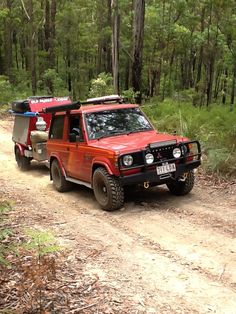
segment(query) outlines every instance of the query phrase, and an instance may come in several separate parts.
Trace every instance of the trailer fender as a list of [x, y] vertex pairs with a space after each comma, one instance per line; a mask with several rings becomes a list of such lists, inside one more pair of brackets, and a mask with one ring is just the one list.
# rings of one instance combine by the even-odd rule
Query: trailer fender
[[20, 144], [19, 143], [15, 143], [14, 151], [16, 154], [16, 149], [19, 149], [21, 156], [24, 156], [24, 151], [26, 148]]

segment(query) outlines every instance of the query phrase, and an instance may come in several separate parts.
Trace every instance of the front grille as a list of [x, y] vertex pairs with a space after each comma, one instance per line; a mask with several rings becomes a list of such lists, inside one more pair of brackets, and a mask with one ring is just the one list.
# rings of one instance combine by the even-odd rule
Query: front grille
[[171, 145], [169, 146], [159, 147], [151, 149], [150, 151], [154, 156], [154, 162], [158, 162], [167, 160], [172, 159], [174, 159], [173, 154], [173, 149], [177, 146], [175, 145]]
[[131, 154], [133, 158], [133, 165], [131, 166], [138, 166], [143, 164], [143, 157], [141, 152], [135, 152], [137, 153], [133, 153]]

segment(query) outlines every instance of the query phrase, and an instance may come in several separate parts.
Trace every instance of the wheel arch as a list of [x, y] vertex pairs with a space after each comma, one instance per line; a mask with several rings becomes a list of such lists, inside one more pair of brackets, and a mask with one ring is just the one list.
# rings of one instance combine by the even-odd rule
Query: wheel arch
[[19, 149], [21, 156], [24, 156], [24, 153], [25, 147], [18, 143], [15, 143], [14, 149], [14, 153], [16, 153], [16, 150]]
[[107, 164], [108, 163], [102, 162], [95, 162], [92, 166], [91, 181], [92, 182], [93, 182], [92, 177], [93, 179], [93, 175], [96, 170], [97, 169], [101, 167], [102, 168], [106, 169], [109, 174], [110, 175], [114, 175], [111, 169]]
[[65, 169], [64, 168], [60, 160], [57, 156], [54, 155], [50, 157], [50, 162], [49, 160], [50, 164], [50, 180], [52, 180], [51, 167], [52, 164], [55, 159], [57, 161], [64, 176], [66, 177]]

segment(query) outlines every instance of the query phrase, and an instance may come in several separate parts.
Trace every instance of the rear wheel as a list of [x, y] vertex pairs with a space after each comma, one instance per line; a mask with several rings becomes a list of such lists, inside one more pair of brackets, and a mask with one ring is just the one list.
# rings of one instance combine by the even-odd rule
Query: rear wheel
[[172, 182], [167, 183], [167, 186], [172, 194], [177, 195], [179, 196], [188, 194], [192, 189], [194, 185], [194, 173], [192, 170], [188, 172], [182, 178], [175, 180], [170, 181]]
[[18, 166], [20, 170], [25, 171], [29, 170], [30, 166], [30, 161], [31, 159], [21, 155], [20, 149], [18, 148], [16, 148], [15, 151], [15, 158]]
[[95, 170], [93, 177], [93, 186], [94, 194], [96, 198], [97, 201], [103, 210], [110, 211], [116, 210], [122, 207], [124, 203], [124, 192], [123, 188], [120, 184], [118, 179], [116, 177], [109, 175], [109, 173], [104, 168], [100, 167]]
[[55, 159], [54, 159], [51, 165], [51, 174], [53, 182], [53, 185], [57, 191], [62, 192], [64, 192], [72, 190], [73, 186], [73, 184], [65, 179], [65, 177], [62, 172], [59, 164], [57, 160]]

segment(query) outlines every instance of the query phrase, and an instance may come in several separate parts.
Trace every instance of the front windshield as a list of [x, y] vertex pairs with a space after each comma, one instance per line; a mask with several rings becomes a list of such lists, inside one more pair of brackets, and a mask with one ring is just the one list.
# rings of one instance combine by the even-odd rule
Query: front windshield
[[114, 136], [116, 135], [133, 133], [151, 130], [153, 129], [148, 121], [142, 113], [139, 108], [125, 108], [127, 109], [122, 109], [108, 110], [86, 114], [85, 117], [89, 139], [98, 139], [104, 137]]

